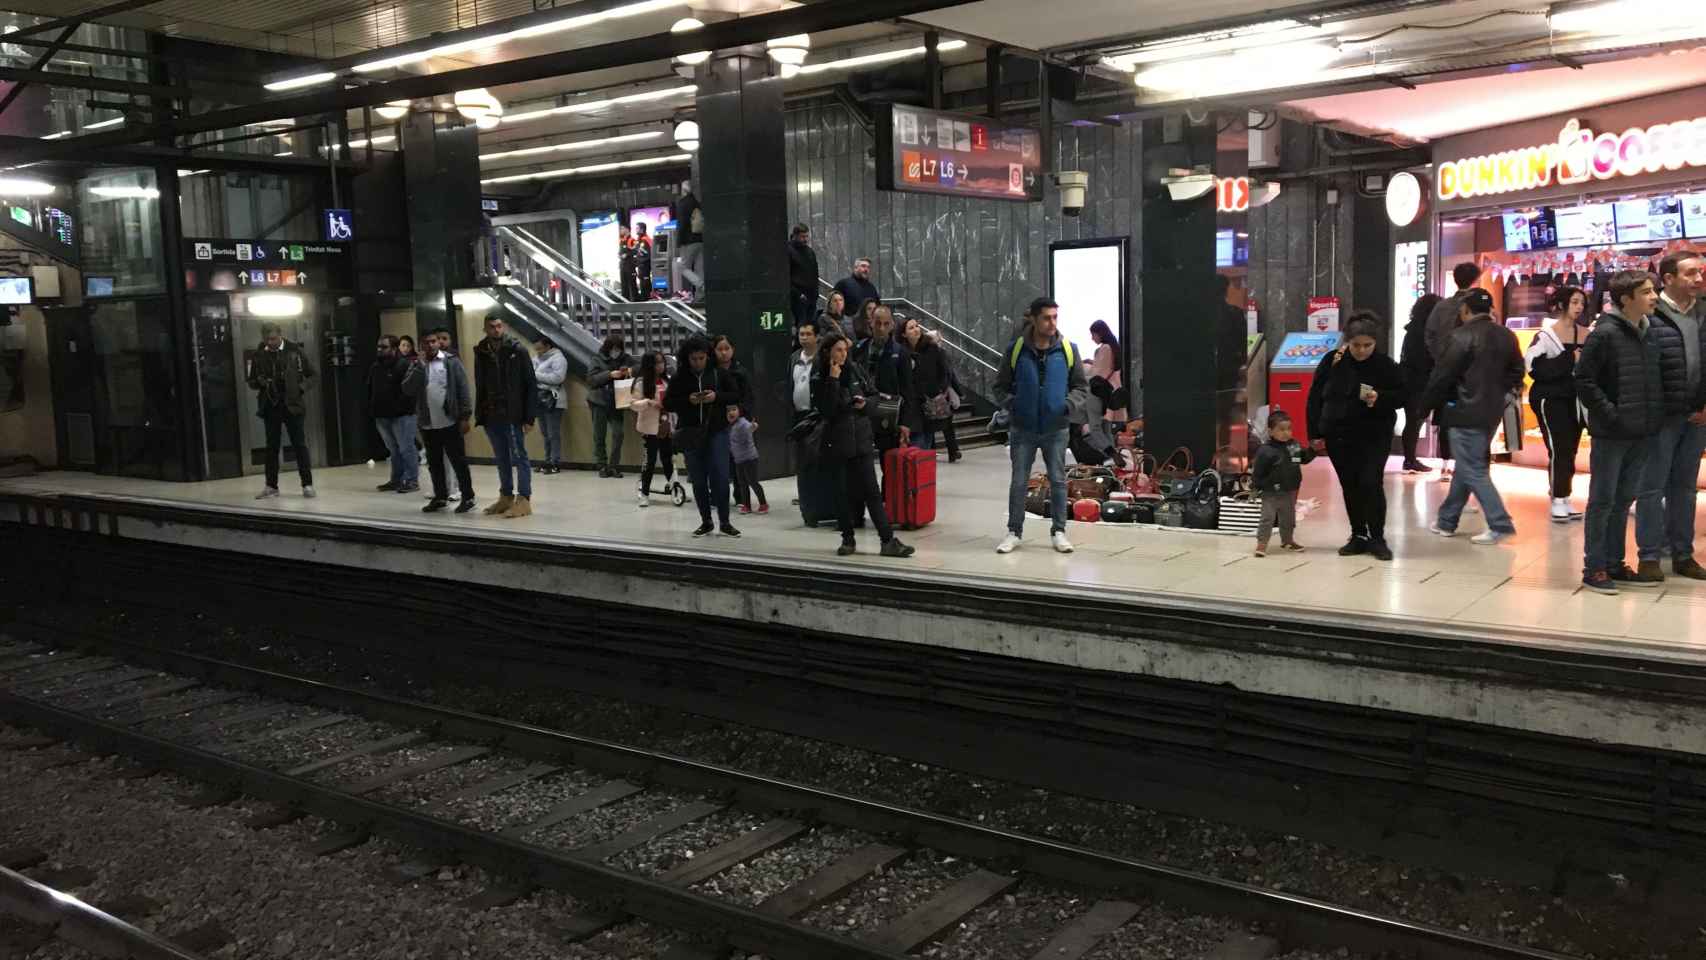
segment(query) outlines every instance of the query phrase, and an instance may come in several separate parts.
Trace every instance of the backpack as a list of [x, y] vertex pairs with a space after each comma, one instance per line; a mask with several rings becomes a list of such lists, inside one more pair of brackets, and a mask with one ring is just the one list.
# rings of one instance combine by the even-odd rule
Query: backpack
[[[1021, 336], [1016, 338], [1009, 352], [1008, 360], [1010, 369], [1016, 369], [1017, 363], [1023, 347], [1025, 338]], [[1067, 364], [1069, 369], [1078, 363], [1075, 347], [1071, 341], [1063, 338], [1062, 342], [1066, 357]]]

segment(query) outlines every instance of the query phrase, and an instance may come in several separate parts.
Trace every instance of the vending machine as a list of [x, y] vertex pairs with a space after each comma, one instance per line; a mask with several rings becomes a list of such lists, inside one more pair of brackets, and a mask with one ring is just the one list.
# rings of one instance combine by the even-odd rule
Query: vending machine
[[1269, 379], [1268, 400], [1271, 412], [1284, 411], [1292, 418], [1295, 437], [1306, 444], [1310, 439], [1310, 426], [1307, 422], [1307, 401], [1316, 370], [1325, 355], [1337, 348], [1341, 337], [1338, 332], [1295, 332], [1287, 334], [1269, 363]]

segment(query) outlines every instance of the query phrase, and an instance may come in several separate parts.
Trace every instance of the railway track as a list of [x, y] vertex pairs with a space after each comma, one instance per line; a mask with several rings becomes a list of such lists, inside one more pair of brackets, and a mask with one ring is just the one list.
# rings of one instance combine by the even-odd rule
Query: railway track
[[[1283, 946], [1458, 960], [1568, 960], [1557, 954], [1146, 862], [617, 744], [191, 655], [87, 637], [71, 637], [83, 649], [59, 652], [28, 644], [0, 645], [0, 718], [202, 781], [208, 789], [191, 803], [216, 803], [247, 795], [277, 804], [254, 827], [313, 813], [341, 826], [316, 846], [328, 854], [382, 835], [423, 851], [411, 869], [424, 876], [442, 864], [464, 862], [512, 879], [477, 896], [472, 906], [507, 904], [538, 887], [559, 888], [604, 906], [563, 920], [561, 933], [571, 939], [591, 935], [633, 916], [687, 933], [702, 943], [778, 958], [895, 958], [951, 932], [991, 901], [1031, 887], [1092, 892], [1069, 918], [1038, 941], [1034, 956], [1065, 960], [1088, 954], [1150, 902], [1261, 926]], [[906, 909], [888, 909], [879, 923], [843, 931], [832, 921], [837, 898], [870, 900], [875, 885]], [[743, 866], [767, 856], [785, 856], [804, 867], [782, 889], [752, 890], [735, 880]], [[650, 857], [655, 840], [691, 835], [692, 856]], [[900, 889], [914, 873], [929, 876], [929, 891], [914, 894]]]
[[0, 865], [0, 916], [21, 925], [20, 942], [0, 942], [0, 956], [29, 954], [41, 943], [54, 938], [97, 957], [113, 960], [202, 960], [200, 954], [178, 943], [141, 929], [114, 914], [123, 906], [110, 907], [114, 912], [95, 907], [61, 889], [11, 868], [32, 866], [27, 853], [0, 851], [0, 860], [11, 861]]

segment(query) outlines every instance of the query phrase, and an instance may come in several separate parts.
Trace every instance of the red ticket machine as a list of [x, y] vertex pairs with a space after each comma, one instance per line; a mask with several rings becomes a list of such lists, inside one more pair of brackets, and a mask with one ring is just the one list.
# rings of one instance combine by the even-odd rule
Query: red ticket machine
[[1269, 365], [1269, 405], [1272, 412], [1284, 411], [1292, 417], [1294, 436], [1305, 444], [1310, 441], [1310, 426], [1307, 422], [1307, 401], [1315, 372], [1323, 357], [1337, 347], [1340, 339], [1340, 333], [1295, 332], [1287, 334]]

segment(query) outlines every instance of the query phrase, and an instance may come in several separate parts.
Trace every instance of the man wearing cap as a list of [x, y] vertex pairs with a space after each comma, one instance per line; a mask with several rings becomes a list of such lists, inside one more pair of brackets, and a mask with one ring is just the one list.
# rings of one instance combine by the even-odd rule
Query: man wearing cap
[[1436, 421], [1446, 430], [1458, 466], [1431, 531], [1443, 537], [1453, 537], [1471, 493], [1480, 502], [1489, 528], [1471, 539], [1478, 545], [1493, 545], [1515, 534], [1515, 526], [1490, 476], [1490, 444], [1513, 392], [1519, 389], [1525, 373], [1522, 354], [1514, 333], [1492, 318], [1493, 302], [1489, 291], [1477, 287], [1462, 292], [1458, 300], [1461, 325], [1450, 334], [1424, 394], [1421, 409], [1438, 411]]

